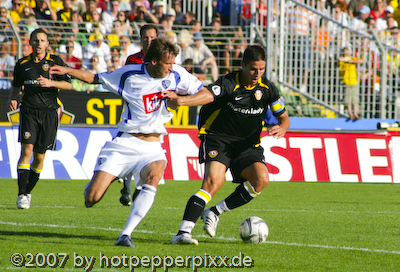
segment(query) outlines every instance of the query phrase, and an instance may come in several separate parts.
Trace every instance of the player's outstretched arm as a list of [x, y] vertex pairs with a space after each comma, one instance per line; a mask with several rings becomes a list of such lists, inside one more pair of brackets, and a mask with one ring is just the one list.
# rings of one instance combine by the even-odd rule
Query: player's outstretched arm
[[275, 117], [278, 119], [279, 123], [278, 125], [273, 126], [267, 130], [270, 135], [273, 135], [273, 137], [278, 139], [285, 136], [285, 134], [287, 131], [290, 125], [290, 121], [289, 116], [287, 112], [285, 112], [279, 116]]
[[58, 89], [67, 90], [73, 89], [72, 88], [72, 84], [66, 81], [57, 81], [46, 78], [41, 75], [37, 80], [42, 87], [54, 87]]
[[163, 97], [169, 99], [168, 104], [168, 106], [174, 109], [184, 105], [187, 106], [191, 106], [204, 105], [210, 103], [214, 101], [214, 97], [210, 91], [205, 87], [202, 87], [199, 92], [193, 95], [181, 96], [172, 91], [163, 91]]
[[98, 80], [97, 82], [97, 77], [92, 73], [88, 71], [76, 69], [71, 68], [63, 66], [55, 65], [50, 68], [50, 75], [60, 75], [69, 74], [69, 75], [87, 83], [92, 84], [99, 84]]

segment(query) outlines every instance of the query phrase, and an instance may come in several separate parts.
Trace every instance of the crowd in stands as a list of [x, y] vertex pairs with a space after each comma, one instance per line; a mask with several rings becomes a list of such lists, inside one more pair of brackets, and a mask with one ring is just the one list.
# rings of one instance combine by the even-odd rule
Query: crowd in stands
[[[29, 36], [32, 31], [39, 27], [45, 28], [54, 39], [49, 51], [58, 54], [72, 67], [99, 72], [114, 70], [124, 64], [128, 56], [141, 50], [141, 43], [131, 38], [139, 35], [132, 27], [132, 21], [140, 26], [144, 24], [157, 24], [160, 29], [160, 34], [170, 38], [178, 44], [181, 54], [177, 57], [176, 62], [185, 66], [203, 80], [216, 80], [218, 76], [239, 67], [242, 54], [247, 45], [240, 27], [229, 38], [229, 42], [220, 27], [229, 24], [229, 0], [214, 0], [212, 4], [215, 8], [211, 22], [207, 22], [208, 30], [203, 29], [203, 22], [197, 21], [194, 12], [183, 12], [181, 0], [173, 0], [170, 7], [166, 7], [164, 1], [134, 0], [0, 0], [0, 44], [0, 89], [9, 88], [16, 56], [15, 45], [7, 33], [11, 31], [8, 21], [9, 17], [19, 32], [23, 43], [22, 50], [24, 56], [30, 53]], [[312, 5], [319, 11], [332, 17], [343, 25], [366, 33], [370, 26], [379, 31], [384, 40], [398, 47], [399, 42], [398, 25], [395, 15], [398, 10], [398, 1], [372, 0], [300, 0], [306, 4]], [[287, 1], [286, 14], [290, 27], [291, 34], [302, 36], [305, 44], [309, 42], [309, 29], [319, 18], [300, 6], [296, 7], [291, 1]], [[321, 20], [318, 37], [314, 49], [323, 50], [325, 45], [332, 40], [332, 36], [339, 34], [338, 25], [331, 22]], [[249, 18], [248, 0], [242, 0], [241, 15], [245, 20]], [[257, 12], [266, 14], [266, 1], [259, 1]], [[279, 1], [274, 1], [274, 17], [279, 13]], [[9, 78], [4, 83], [1, 78]]]

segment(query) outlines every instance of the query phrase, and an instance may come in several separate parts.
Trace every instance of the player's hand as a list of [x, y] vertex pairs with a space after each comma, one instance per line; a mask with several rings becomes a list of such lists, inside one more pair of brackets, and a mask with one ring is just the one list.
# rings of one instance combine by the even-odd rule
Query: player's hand
[[9, 102], [9, 110], [12, 111], [17, 109], [18, 105], [18, 101], [14, 99], [10, 101]]
[[162, 95], [163, 99], [168, 99], [167, 104], [169, 108], [176, 110], [179, 106], [179, 100], [178, 102], [179, 96], [173, 91], [162, 91]]
[[53, 83], [50, 79], [46, 78], [41, 75], [37, 80], [41, 87], [53, 87]]
[[276, 125], [274, 126], [273, 126], [267, 130], [268, 134], [273, 136], [274, 138], [278, 139], [284, 137], [284, 136], [286, 132], [280, 125]]
[[63, 66], [55, 65], [51, 67], [49, 71], [50, 75], [50, 77], [53, 75], [62, 75], [67, 74], [67, 67]]

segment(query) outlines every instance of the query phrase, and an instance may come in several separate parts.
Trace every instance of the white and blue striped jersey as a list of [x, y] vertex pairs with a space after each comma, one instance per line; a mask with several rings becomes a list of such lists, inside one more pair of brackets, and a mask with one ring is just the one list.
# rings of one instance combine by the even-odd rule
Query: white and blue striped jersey
[[143, 134], [156, 133], [167, 134], [164, 124], [171, 120], [174, 114], [167, 109], [167, 101], [162, 99], [161, 90], [168, 90], [174, 91], [180, 95], [192, 95], [197, 93], [203, 86], [202, 82], [188, 72], [182, 67], [177, 65], [173, 65], [173, 71], [164, 78], [152, 78], [147, 71], [145, 64], [133, 64], [131, 65], [126, 65], [112, 72], [102, 73], [98, 74], [99, 82], [102, 83], [104, 88], [122, 97], [125, 102], [124, 110], [121, 116], [121, 120], [118, 124], [119, 131], [129, 133], [145, 133]]

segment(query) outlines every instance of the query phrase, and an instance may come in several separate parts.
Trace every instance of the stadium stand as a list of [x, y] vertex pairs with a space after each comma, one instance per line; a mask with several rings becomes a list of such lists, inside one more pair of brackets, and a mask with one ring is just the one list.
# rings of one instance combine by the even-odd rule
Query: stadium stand
[[[248, 44], [262, 44], [268, 51], [267, 75], [280, 87], [282, 95], [286, 101], [290, 115], [295, 116], [347, 117], [346, 107], [343, 103], [344, 92], [338, 58], [343, 47], [350, 48], [352, 55], [363, 59], [363, 63], [357, 65], [360, 97], [360, 114], [363, 118], [400, 119], [400, 71], [400, 41], [396, 19], [400, 14], [397, 1], [384, 1], [385, 10], [382, 16], [376, 20], [369, 15], [375, 7], [364, 8], [359, 16], [351, 17], [346, 8], [349, 1], [335, 1], [297, 0], [283, 1], [255, 0], [229, 1], [231, 6], [222, 5], [227, 1], [209, 0], [205, 1], [181, 0], [177, 6], [177, 0], [157, 1], [157, 5], [162, 6], [164, 17], [171, 19], [179, 17], [180, 25], [170, 22], [168, 26], [159, 24], [160, 34], [174, 36], [182, 50], [192, 42], [193, 26], [185, 23], [185, 15], [194, 16], [193, 20], [200, 23], [196, 28], [201, 30], [204, 42], [212, 50], [218, 65], [219, 76], [240, 67], [241, 53]], [[12, 71], [5, 58], [11, 57], [15, 60], [29, 53], [28, 41], [30, 33], [36, 24], [48, 30], [53, 52], [68, 56], [66, 49], [71, 47], [71, 40], [75, 49], [82, 47], [82, 56], [71, 51], [76, 66], [76, 58], [83, 61], [86, 55], [85, 48], [96, 37], [103, 36], [103, 43], [112, 43], [107, 38], [110, 34], [99, 17], [93, 19], [91, 14], [104, 12], [109, 8], [106, 1], [86, 1], [86, 8], [78, 7], [82, 14], [73, 8], [63, 19], [53, 20], [50, 12], [45, 12], [48, 3], [55, 13], [65, 9], [62, 1], [48, 0], [39, 1], [41, 6], [27, 5], [23, 1], [14, 0], [20, 4], [19, 10], [16, 5], [1, 6], [0, 11], [0, 43], [7, 42], [6, 46], [0, 48], [0, 88], [8, 90], [12, 77]], [[123, 33], [132, 45], [139, 45], [139, 29], [146, 21], [146, 16], [140, 15], [142, 19], [135, 20], [138, 11], [153, 12], [152, 4], [146, 0], [136, 0], [131, 2], [131, 11], [125, 11], [125, 16], [118, 25], [130, 24]], [[112, 52], [122, 52], [118, 40], [113, 40]], [[205, 84], [212, 82], [211, 72], [207, 70]], [[17, 16], [25, 23], [15, 23]], [[35, 16], [35, 21], [28, 13], [29, 9]], [[379, 21], [379, 31], [376, 27], [375, 21]], [[271, 10], [267, 7], [271, 1]], [[71, 20], [63, 20], [69, 16]]]

